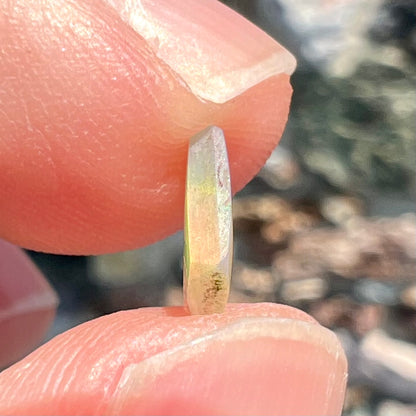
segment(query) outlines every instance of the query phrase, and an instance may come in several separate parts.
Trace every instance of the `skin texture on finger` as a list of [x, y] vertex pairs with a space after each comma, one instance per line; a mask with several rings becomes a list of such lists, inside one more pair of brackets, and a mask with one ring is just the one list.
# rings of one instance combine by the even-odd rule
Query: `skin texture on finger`
[[335, 415], [340, 413], [345, 385], [345, 359], [339, 357], [339, 343], [335, 336], [320, 326], [290, 319], [254, 318], [244, 318], [226, 327], [154, 356], [138, 364], [132, 364], [125, 369], [114, 395], [110, 413], [115, 415], [134, 414], [169, 414], [268, 415], [272, 414], [285, 415]]
[[[255, 377], [266, 392], [262, 393], [259, 387], [254, 388], [251, 404], [267, 398], [270, 408], [272, 395], [289, 384], [293, 396], [311, 401], [314, 394], [323, 394], [321, 405], [334, 414], [341, 410], [345, 386], [346, 364], [344, 353], [334, 335], [317, 324], [303, 312], [283, 305], [267, 304], [230, 304], [224, 314], [189, 316], [183, 308], [151, 308], [119, 312], [88, 322], [58, 336], [18, 363], [0, 374], [0, 414], [102, 414], [113, 413], [116, 404], [120, 413], [150, 414], [154, 411], [169, 414], [230, 414], [245, 413], [237, 406], [244, 396], [233, 398], [233, 412], [206, 400], [202, 394], [200, 403], [190, 403], [193, 390], [198, 395], [206, 381], [224, 376], [230, 386], [236, 385], [236, 391], [246, 392], [249, 384], [240, 382], [241, 377]], [[178, 391], [171, 387], [161, 401], [156, 401], [160, 390], [147, 391], [147, 408], [137, 399], [134, 403], [119, 400], [124, 391], [120, 382], [130, 370], [151, 360], [155, 361], [147, 368], [157, 367], [166, 372], [166, 385], [177, 382]], [[261, 327], [258, 320], [265, 320], [265, 328], [270, 335], [253, 335], [251, 339], [240, 338], [246, 332], [233, 329], [233, 325], [250, 327], [252, 332]], [[186, 355], [179, 349], [192, 350], [199, 339], [203, 349], [186, 360], [177, 359]], [[150, 371], [142, 373], [145, 384], [151, 386], [151, 377], [157, 373]], [[176, 396], [189, 373], [187, 393]], [[332, 380], [332, 390], [325, 393], [318, 390]], [[226, 364], [234, 352], [237, 359]], [[165, 364], [179, 362], [170, 369]], [[295, 329], [303, 324], [307, 331]], [[274, 407], [279, 410], [279, 401], [275, 401]], [[163, 356], [172, 352], [172, 359]], [[319, 386], [310, 387], [310, 381]], [[159, 383], [163, 383], [163, 377], [159, 377]], [[284, 403], [284, 395], [279, 400]]]
[[[145, 39], [139, 32], [137, 8], [125, 10], [99, 0], [13, 1], [0, 4], [0, 35], [2, 42], [0, 73], [2, 84], [0, 93], [0, 236], [23, 247], [44, 251], [71, 254], [96, 254], [130, 249], [152, 243], [182, 227], [187, 146], [191, 136], [213, 123], [224, 130], [229, 153], [233, 192], [240, 190], [261, 167], [280, 138], [287, 118], [291, 92], [288, 73], [293, 69], [293, 58], [265, 34], [236, 14], [215, 1], [202, 2], [210, 17], [207, 21], [194, 17], [194, 24], [188, 24], [193, 14], [188, 1], [169, 1], [163, 7], [186, 8], [186, 18], [167, 25], [171, 15], [152, 10], [152, 25], [163, 26], [164, 37], [186, 31], [185, 35], [195, 39], [196, 49], [204, 55], [202, 72], [212, 71], [213, 79], [204, 98], [200, 80], [192, 84], [191, 73], [198, 74], [198, 59], [191, 60], [194, 70], [188, 73], [169, 58], [183, 42], [172, 48], [157, 48], [154, 38]], [[223, 47], [215, 56], [212, 47], [203, 47], [217, 31]], [[209, 88], [222, 83], [227, 86], [227, 94], [219, 99], [209, 94]], [[225, 9], [230, 30], [219, 30], [213, 22], [217, 16], [220, 24]], [[222, 53], [235, 54], [235, 66], [231, 55], [228, 60], [219, 59]], [[246, 44], [255, 58], [240, 53]], [[218, 60], [227, 70], [206, 64]], [[226, 76], [239, 70], [246, 76]], [[268, 68], [259, 71], [258, 59]], [[260, 55], [254, 53], [257, 45], [262, 45]], [[233, 79], [239, 80], [235, 86], [228, 86]], [[193, 52], [185, 48], [183, 55]], [[246, 90], [241, 84], [245, 78]]]
[[20, 359], [40, 344], [54, 318], [58, 302], [57, 296], [41, 273], [22, 250], [0, 239], [0, 369]]

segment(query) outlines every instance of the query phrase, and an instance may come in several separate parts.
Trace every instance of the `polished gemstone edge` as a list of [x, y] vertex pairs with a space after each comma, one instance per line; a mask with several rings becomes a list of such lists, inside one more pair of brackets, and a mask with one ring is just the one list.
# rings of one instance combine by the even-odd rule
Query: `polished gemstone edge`
[[214, 125], [200, 132], [191, 139], [189, 144], [185, 200], [184, 249], [184, 295], [185, 303], [191, 314], [205, 314], [220, 313], [224, 311], [229, 295], [233, 253], [232, 200], [229, 165], [226, 144], [223, 131]]

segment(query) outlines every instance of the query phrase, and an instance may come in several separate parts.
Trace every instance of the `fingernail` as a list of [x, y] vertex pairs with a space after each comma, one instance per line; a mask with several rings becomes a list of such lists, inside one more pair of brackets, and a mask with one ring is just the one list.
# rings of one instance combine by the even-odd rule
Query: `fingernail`
[[295, 415], [336, 415], [341, 413], [347, 377], [347, 365], [345, 356], [339, 341], [332, 332], [316, 324], [289, 319], [263, 318], [244, 318], [226, 327], [153, 356], [139, 363], [126, 367], [115, 390], [109, 414], [184, 414], [195, 415], [200, 414]]
[[144, 37], [157, 56], [173, 69], [185, 82], [196, 96], [217, 103], [223, 103], [237, 96], [249, 88], [274, 75], [285, 73], [290, 75], [294, 71], [296, 64], [295, 58], [279, 44], [261, 30], [241, 16], [219, 2], [210, 0], [145, 0], [134, 2], [107, 0], [118, 12], [123, 20]]

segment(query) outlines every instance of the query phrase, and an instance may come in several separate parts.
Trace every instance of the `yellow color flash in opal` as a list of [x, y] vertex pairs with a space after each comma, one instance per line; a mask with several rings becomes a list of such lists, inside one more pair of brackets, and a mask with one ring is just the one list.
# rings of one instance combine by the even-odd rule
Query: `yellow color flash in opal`
[[233, 253], [232, 206], [232, 201], [229, 166], [226, 145], [223, 132], [219, 127], [211, 126], [194, 136], [189, 143], [185, 204], [185, 217], [184, 234], [185, 238], [184, 257], [184, 294], [185, 302], [191, 314], [205, 314], [220, 313], [224, 311], [229, 295]]

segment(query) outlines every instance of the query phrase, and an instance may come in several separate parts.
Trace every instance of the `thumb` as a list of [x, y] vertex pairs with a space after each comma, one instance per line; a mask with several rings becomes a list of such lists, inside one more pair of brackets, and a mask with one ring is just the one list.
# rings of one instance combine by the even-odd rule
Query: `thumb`
[[187, 315], [183, 308], [152, 308], [119, 312], [86, 323], [58, 336], [21, 361], [0, 374], [0, 414], [16, 415], [23, 414], [61, 415], [82, 414], [137, 414], [230, 415], [235, 414], [278, 415], [335, 415], [341, 413], [346, 381], [346, 360], [340, 344], [334, 334], [319, 325], [301, 311], [281, 305], [269, 304], [230, 304], [224, 314], [197, 316]]
[[179, 229], [183, 222], [184, 187], [187, 144], [191, 135], [214, 123], [224, 129], [229, 151], [233, 190], [237, 191], [255, 175], [277, 143], [286, 122], [291, 93], [289, 75], [294, 69], [294, 58], [271, 38], [231, 10], [214, 0], [163, 0], [159, 1], [81, 0], [69, 2], [65, 0], [13, 0], [0, 3], [0, 31], [1, 43], [0, 76], [2, 83], [0, 95], [0, 236], [23, 247], [50, 252], [72, 254], [93, 254], [125, 250], [151, 243]]

